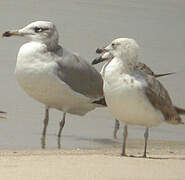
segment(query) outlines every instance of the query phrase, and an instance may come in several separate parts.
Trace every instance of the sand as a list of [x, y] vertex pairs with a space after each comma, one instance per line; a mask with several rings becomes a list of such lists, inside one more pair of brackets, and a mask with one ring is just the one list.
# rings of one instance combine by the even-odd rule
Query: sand
[[[139, 158], [142, 152], [142, 145], [141, 141], [131, 140], [128, 145], [127, 153], [136, 155], [138, 157], [120, 157], [120, 148], [88, 150], [81, 149], [67, 150], [37, 150], [15, 151], [0, 151], [0, 179], [3, 180], [128, 180], [139, 180], [137, 179], [146, 180], [167, 180], [172, 179], [176, 180], [185, 179], [185, 145], [182, 143], [172, 142], [150, 141], [148, 152], [148, 158]], [[134, 141], [135, 147], [131, 145]]]

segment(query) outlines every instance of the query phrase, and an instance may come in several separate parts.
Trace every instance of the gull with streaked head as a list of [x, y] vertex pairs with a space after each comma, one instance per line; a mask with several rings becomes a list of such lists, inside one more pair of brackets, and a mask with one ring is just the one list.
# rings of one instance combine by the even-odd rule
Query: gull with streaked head
[[146, 157], [147, 142], [149, 133], [149, 128], [158, 126], [162, 123], [165, 122], [176, 125], [180, 124], [184, 124], [181, 119], [180, 114], [185, 115], [185, 110], [176, 106], [174, 106], [166, 90], [163, 86], [155, 77], [150, 75], [145, 72], [138, 69], [137, 66], [139, 55], [139, 47], [134, 39], [124, 38], [120, 38], [112, 41], [113, 42], [104, 48], [104, 52], [110, 53], [113, 57], [112, 59], [104, 58], [108, 61], [102, 69], [102, 74], [104, 81], [103, 89], [106, 102], [109, 110], [113, 116], [121, 122], [125, 124], [124, 130], [124, 134], [122, 151], [122, 155], [126, 157], [126, 151], [125, 153], [127, 134], [128, 136], [127, 127], [129, 125], [136, 125], [146, 127], [146, 130], [144, 135], [145, 139], [144, 153], [142, 157]]
[[[140, 70], [141, 71], [157, 78], [169, 75], [175, 74], [175, 72], [163, 73], [157, 74], [152, 71], [147, 65], [143, 63], [138, 61], [136, 65], [136, 69]], [[106, 61], [107, 63], [114, 58], [112, 54], [110, 52], [106, 52], [104, 49], [98, 48], [97, 48], [96, 52], [97, 54], [101, 54], [102, 55], [96, 58], [92, 61], [92, 65], [98, 64], [98, 63]], [[117, 139], [117, 133], [119, 129], [120, 125], [119, 121], [117, 120], [115, 120], [115, 124], [113, 134], [114, 139]], [[102, 72], [104, 68], [105, 65], [106, 67], [106, 63], [105, 63], [101, 70], [100, 74], [103, 74], [103, 72]], [[106, 105], [106, 102], [105, 103]]]

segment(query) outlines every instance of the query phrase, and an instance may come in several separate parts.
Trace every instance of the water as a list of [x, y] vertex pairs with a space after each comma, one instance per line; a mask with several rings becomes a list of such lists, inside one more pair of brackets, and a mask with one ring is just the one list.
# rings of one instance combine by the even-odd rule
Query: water
[[[184, 82], [185, 70], [185, 35], [185, 23], [184, 19], [185, 15], [185, 1], [181, 0], [177, 1], [171, 0], [153, 0], [149, 1], [145, 0], [124, 0], [126, 1], [118, 0], [113, 1], [105, 0], [95, 0], [91, 1], [83, 0], [71, 0], [65, 1], [57, 0], [53, 1], [45, 0], [38, 1], [32, 0], [25, 1], [21, 0], [17, 1], [5, 0], [7, 1], [0, 1], [0, 34], [7, 30], [19, 28], [24, 26], [35, 20], [48, 20], [54, 22], [58, 29], [60, 36], [60, 43], [70, 50], [78, 52], [89, 61], [96, 57], [95, 51], [97, 47], [103, 47], [112, 40], [119, 37], [131, 37], [135, 38], [141, 47], [141, 54], [140, 59], [148, 65], [157, 73], [178, 71], [177, 75], [161, 78], [162, 82], [168, 90], [175, 104], [185, 108]], [[25, 40], [20, 38], [5, 38], [0, 40], [0, 81], [1, 87], [0, 100], [0, 109], [8, 112], [8, 119], [0, 121], [0, 149], [40, 149], [40, 140], [43, 123], [44, 110], [43, 105], [28, 97], [18, 85], [15, 80], [14, 71], [18, 50]], [[122, 131], [119, 132], [119, 140], [115, 142], [112, 138], [112, 134], [114, 123], [112, 116], [108, 113], [106, 109], [97, 109], [83, 117], [75, 116], [68, 114], [65, 128], [63, 132], [62, 141], [62, 148], [95, 148], [110, 147], [121, 144]], [[165, 125], [158, 128], [153, 128], [150, 135], [150, 139], [180, 141], [185, 142], [185, 126], [177, 126]], [[58, 124], [63, 114], [53, 109], [50, 114], [50, 120], [47, 134], [47, 148], [57, 148], [57, 138]], [[129, 138], [143, 138], [143, 128], [134, 127], [129, 129]], [[102, 65], [96, 66], [99, 70]]]

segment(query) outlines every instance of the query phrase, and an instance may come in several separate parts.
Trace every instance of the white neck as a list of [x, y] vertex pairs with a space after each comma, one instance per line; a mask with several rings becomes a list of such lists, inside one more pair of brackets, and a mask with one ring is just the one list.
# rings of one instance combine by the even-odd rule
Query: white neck
[[133, 57], [121, 56], [121, 58], [117, 58], [117, 61], [119, 61], [120, 70], [125, 73], [128, 73], [134, 71], [134, 70], [136, 66], [137, 61], [137, 57]]

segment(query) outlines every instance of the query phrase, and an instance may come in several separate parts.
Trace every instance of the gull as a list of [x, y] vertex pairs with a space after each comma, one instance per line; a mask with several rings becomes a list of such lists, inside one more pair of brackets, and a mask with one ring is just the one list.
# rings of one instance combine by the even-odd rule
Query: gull
[[103, 98], [103, 87], [102, 89], [103, 81], [101, 75], [96, 69], [85, 60], [77, 54], [69, 51], [59, 45], [59, 35], [55, 25], [51, 22], [45, 21], [36, 21], [18, 30], [7, 31], [1, 36], [6, 37], [15, 36], [28, 38], [28, 42], [22, 45], [18, 53], [15, 71], [15, 75], [19, 85], [20, 85], [27, 94], [36, 100], [45, 105], [45, 111], [44, 126], [42, 134], [42, 148], [45, 148], [45, 140], [49, 117], [49, 109], [53, 108], [64, 112], [62, 120], [60, 122], [60, 128], [58, 134], [58, 142], [60, 141], [61, 133], [65, 123], [66, 112], [67, 113], [83, 116], [88, 112], [100, 106], [100, 105], [93, 102]]
[[134, 39], [124, 38], [119, 38], [114, 40], [106, 47], [104, 49], [105, 52], [109, 52], [113, 57], [113, 59], [108, 59], [108, 62], [104, 66], [102, 70], [102, 75], [104, 80], [103, 89], [105, 98], [108, 108], [110, 112], [116, 119], [125, 124], [124, 129], [124, 133], [122, 151], [121, 155], [126, 157], [126, 142], [128, 133], [127, 128], [128, 125], [133, 125], [142, 126], [146, 128], [144, 135], [145, 141], [143, 157], [146, 157], [147, 143], [148, 138], [149, 134], [149, 128], [158, 126], [164, 122], [176, 125], [180, 124], [184, 124], [181, 119], [180, 114], [185, 115], [185, 110], [176, 106], [174, 106], [169, 96], [167, 91], [159, 81], [155, 77], [148, 74], [142, 71], [137, 68], [137, 64], [139, 56], [139, 47]]
[[[152, 71], [150, 67], [149, 67], [145, 64], [141, 62], [138, 61], [136, 65], [136, 69], [137, 69], [148, 74], [157, 78], [160, 77], [164, 76], [169, 75], [175, 74], [175, 72], [165, 73], [160, 74], [156, 74]], [[92, 65], [94, 65], [104, 61], [112, 60], [113, 59], [113, 55], [109, 52], [104, 52], [104, 50], [100, 48], [97, 48], [96, 53], [99, 54], [103, 54], [97, 58], [96, 58], [92, 61]], [[117, 139], [117, 133], [120, 127], [120, 124], [118, 120], [115, 120], [115, 124], [113, 134], [113, 138], [116, 139]], [[103, 66], [102, 70], [105, 68]], [[104, 104], [106, 107], [106, 102]], [[100, 72], [102, 75], [102, 71]], [[106, 67], [106, 64], [105, 65]]]

